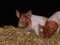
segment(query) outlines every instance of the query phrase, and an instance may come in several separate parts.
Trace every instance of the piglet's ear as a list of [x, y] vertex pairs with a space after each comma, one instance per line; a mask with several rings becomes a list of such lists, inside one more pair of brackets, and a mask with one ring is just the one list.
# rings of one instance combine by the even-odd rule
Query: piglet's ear
[[20, 15], [20, 12], [17, 10], [16, 11], [16, 15], [18, 19]]
[[26, 15], [27, 15], [28, 18], [31, 18], [32, 14], [32, 12], [33, 11], [29, 10]]

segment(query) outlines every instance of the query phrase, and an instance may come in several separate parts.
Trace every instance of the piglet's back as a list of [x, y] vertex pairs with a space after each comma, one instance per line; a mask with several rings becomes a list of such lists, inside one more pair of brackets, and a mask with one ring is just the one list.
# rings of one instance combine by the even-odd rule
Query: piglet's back
[[42, 16], [32, 15], [32, 22], [35, 22], [39, 24], [44, 26], [46, 22], [48, 19], [47, 17]]
[[57, 22], [59, 25], [60, 23], [60, 11], [58, 11], [53, 14], [52, 15], [48, 20], [49, 22], [51, 20]]

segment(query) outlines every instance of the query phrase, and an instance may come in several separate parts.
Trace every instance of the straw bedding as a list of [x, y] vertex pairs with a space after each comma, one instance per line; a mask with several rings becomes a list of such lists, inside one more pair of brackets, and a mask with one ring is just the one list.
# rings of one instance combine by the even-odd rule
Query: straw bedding
[[0, 45], [60, 45], [60, 34], [56, 35], [54, 35], [48, 39], [44, 39], [43, 37], [43, 33], [40, 32], [40, 36], [38, 37], [33, 30], [32, 32], [31, 30], [30, 34], [27, 34], [28, 31], [24, 29], [18, 27], [10, 26], [3, 26], [5, 27], [0, 27]]

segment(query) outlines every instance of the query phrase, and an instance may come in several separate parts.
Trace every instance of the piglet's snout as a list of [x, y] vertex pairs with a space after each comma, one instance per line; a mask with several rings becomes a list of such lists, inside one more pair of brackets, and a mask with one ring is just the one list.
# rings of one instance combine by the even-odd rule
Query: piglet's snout
[[24, 27], [24, 25], [22, 24], [18, 24], [19, 27]]

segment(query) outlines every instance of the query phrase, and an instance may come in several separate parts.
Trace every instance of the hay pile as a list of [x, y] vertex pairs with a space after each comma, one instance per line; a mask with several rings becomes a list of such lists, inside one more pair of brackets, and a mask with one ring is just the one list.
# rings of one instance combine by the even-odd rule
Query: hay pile
[[39, 38], [35, 33], [34, 31], [31, 31], [31, 34], [28, 35], [26, 30], [23, 29], [18, 27], [10, 26], [3, 26], [5, 27], [0, 27], [0, 45], [60, 45], [60, 34], [58, 35], [54, 35], [48, 39], [43, 39], [43, 33], [40, 33], [40, 34]]

